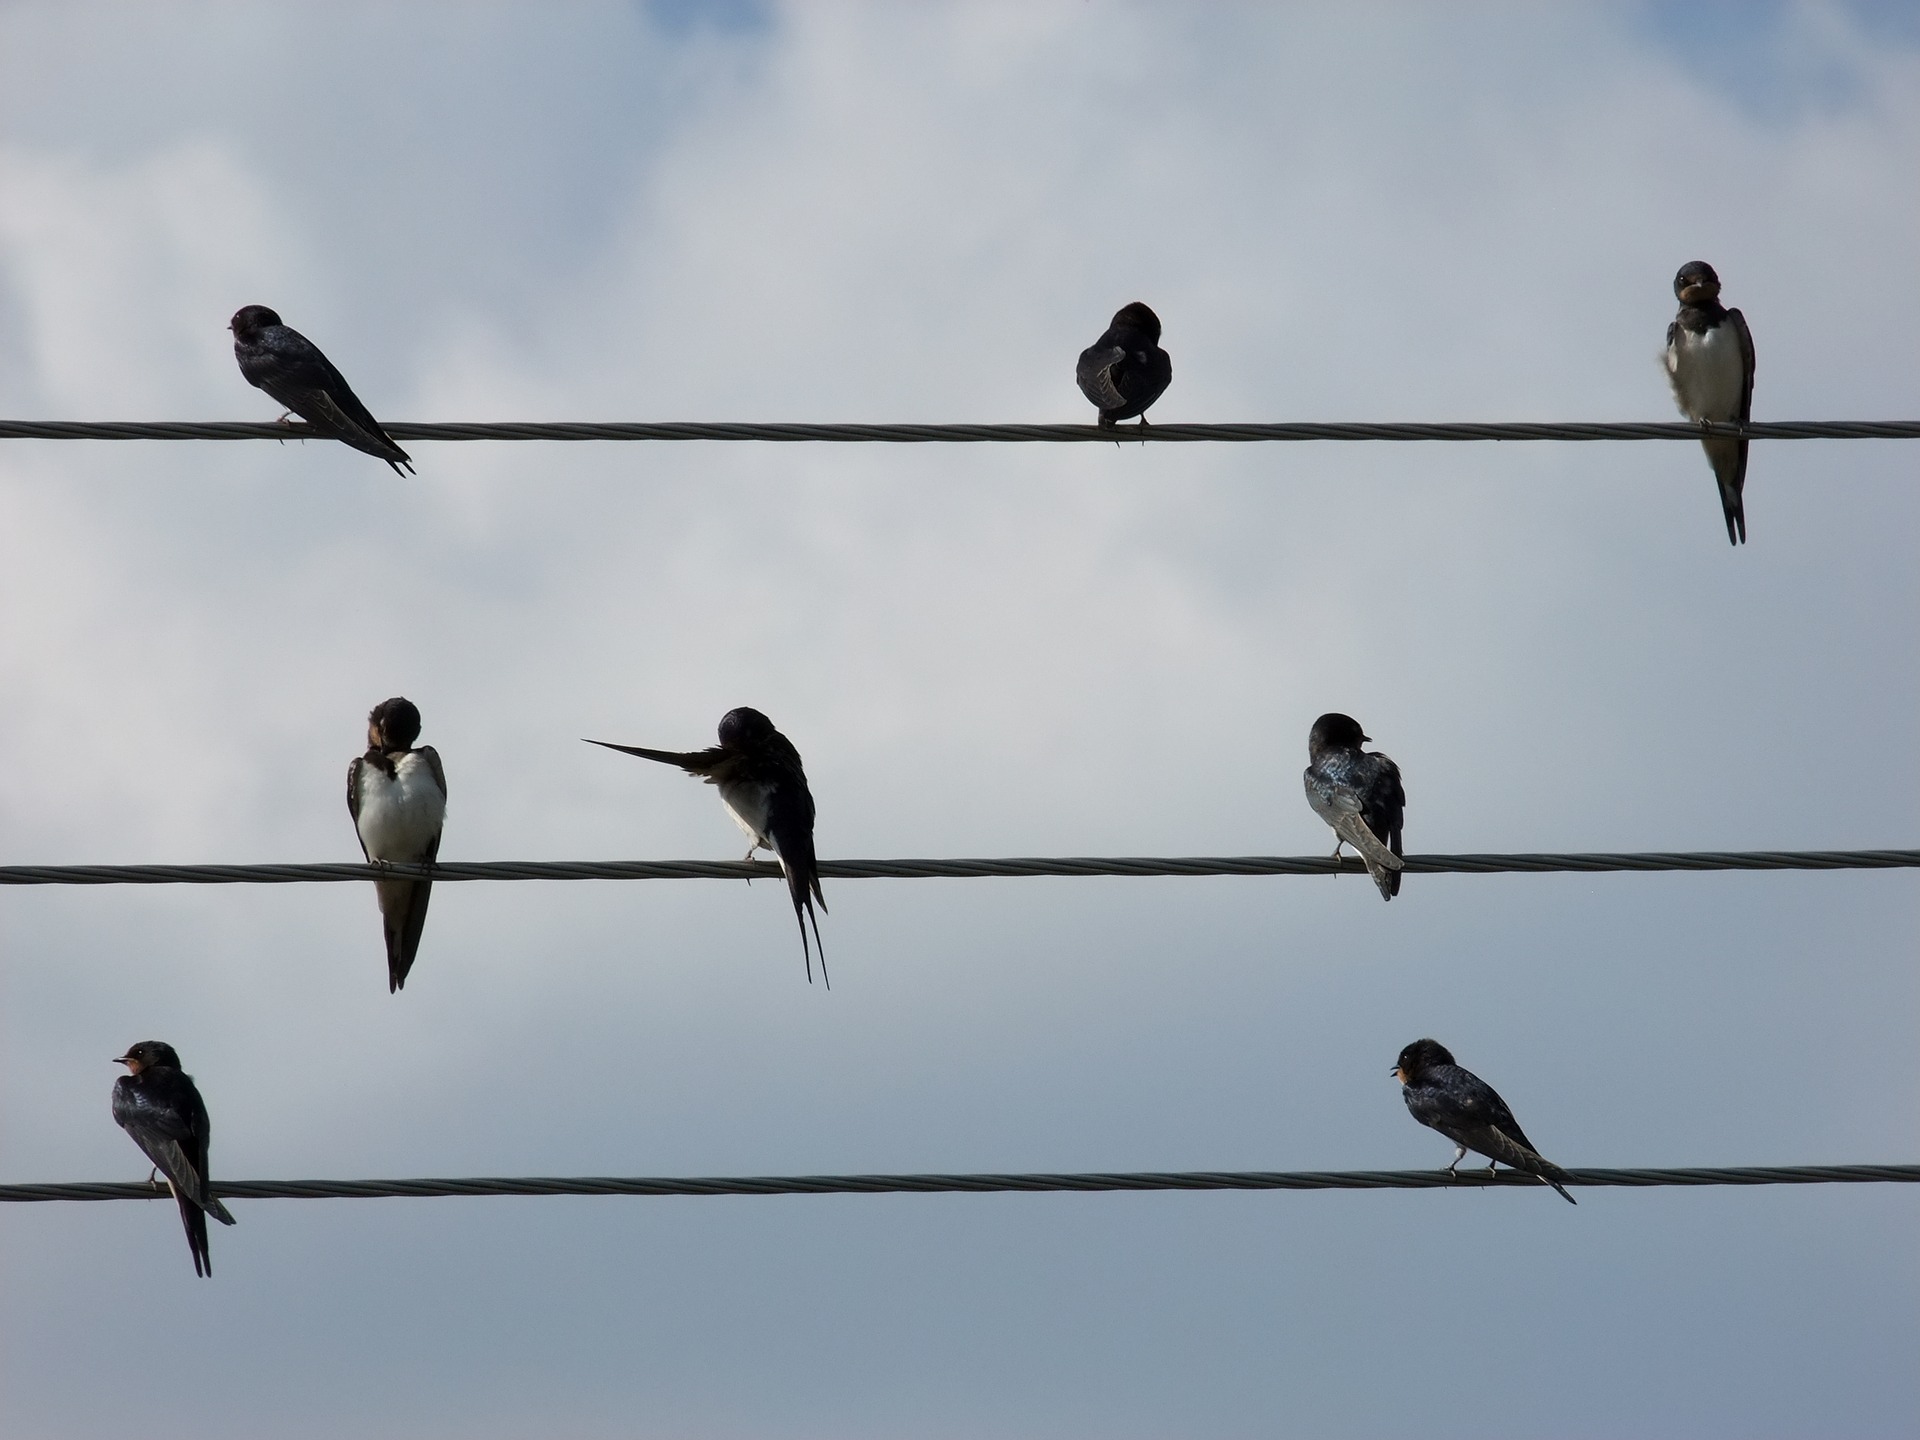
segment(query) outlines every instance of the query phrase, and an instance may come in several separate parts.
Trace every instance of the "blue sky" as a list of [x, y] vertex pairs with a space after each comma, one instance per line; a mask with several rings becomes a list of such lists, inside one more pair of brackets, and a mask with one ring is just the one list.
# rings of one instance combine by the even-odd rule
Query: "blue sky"
[[[1202, 9], [1082, 5], [0, 7], [0, 412], [28, 417], [272, 419], [232, 365], [226, 317], [265, 302], [322, 345], [384, 419], [1082, 420], [1071, 363], [1124, 301], [1154, 304], [1176, 369], [1156, 419], [1671, 419], [1657, 357], [1682, 261], [1709, 258], [1754, 328], [1759, 418], [1897, 418], [1915, 413], [1920, 53], [1897, 13], [1784, 4], [1743, 25], [1726, 8]], [[1727, 547], [1706, 463], [1692, 445], [1127, 447], [415, 446], [417, 480], [339, 446], [6, 443], [0, 458], [0, 861], [353, 860], [341, 775], [379, 698], [413, 697], [453, 792], [443, 858], [735, 858], [740, 842], [707, 788], [577, 739], [694, 747], [734, 704], [767, 710], [806, 755], [825, 855], [1302, 854], [1330, 848], [1297, 781], [1313, 716], [1347, 709], [1404, 768], [1415, 851], [1911, 846], [1919, 505], [1898, 443], [1757, 445], [1743, 550]], [[1431, 1033], [1502, 1090], [1547, 1153], [1569, 1166], [1913, 1161], [1915, 879], [1895, 873], [1412, 878], [1391, 907], [1353, 879], [829, 882], [832, 994], [808, 986], [776, 887], [668, 883], [441, 886], [409, 989], [388, 997], [373, 899], [356, 886], [19, 890], [0, 898], [0, 1037], [9, 1059], [0, 1180], [138, 1179], [146, 1170], [106, 1114], [112, 1056], [139, 1037], [176, 1043], [214, 1108], [216, 1173], [232, 1177], [1441, 1166], [1451, 1148], [1407, 1119], [1386, 1070], [1404, 1042]], [[239, 1203], [202, 1284], [163, 1205], [11, 1207], [0, 1219], [0, 1426], [11, 1436], [783, 1436], [1378, 1433], [1722, 1436], [1910, 1433], [1920, 1278], [1907, 1188], [1814, 1190], [1400, 1194]]]

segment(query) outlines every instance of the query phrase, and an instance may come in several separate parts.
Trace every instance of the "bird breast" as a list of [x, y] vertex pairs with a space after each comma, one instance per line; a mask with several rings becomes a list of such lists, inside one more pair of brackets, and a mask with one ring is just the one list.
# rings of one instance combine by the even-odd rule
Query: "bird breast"
[[772, 786], [767, 781], [722, 781], [718, 786], [724, 804], [737, 825], [751, 837], [757, 846], [770, 850], [774, 849], [767, 827], [770, 819]]
[[357, 822], [360, 838], [370, 858], [405, 863], [424, 857], [443, 828], [446, 801], [425, 758], [411, 752], [395, 758], [395, 774], [391, 777], [371, 762], [360, 767], [360, 802]]
[[1700, 334], [1679, 327], [1665, 357], [1675, 397], [1681, 411], [1694, 420], [1737, 420], [1744, 390], [1744, 361], [1733, 323], [1726, 321]]

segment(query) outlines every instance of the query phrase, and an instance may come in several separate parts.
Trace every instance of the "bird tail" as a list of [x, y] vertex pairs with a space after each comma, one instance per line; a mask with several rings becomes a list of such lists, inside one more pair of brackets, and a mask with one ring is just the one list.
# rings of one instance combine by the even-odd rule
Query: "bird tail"
[[192, 1198], [176, 1190], [175, 1195], [192, 1256], [197, 1277], [211, 1278], [211, 1266], [206, 1213]]
[[[805, 854], [796, 858], [798, 863], [793, 862], [778, 848], [773, 849], [790, 893], [801, 935], [808, 982], [812, 983], [811, 966], [812, 953], [817, 952], [821, 961], [822, 979], [829, 991], [831, 987], [813, 906], [817, 899], [822, 911], [827, 909], [821, 891], [810, 843], [805, 846]], [[812, 945], [809, 950], [807, 929], [810, 922], [813, 930]]]
[[422, 935], [431, 892], [431, 881], [396, 880], [374, 882], [382, 918], [389, 972], [390, 994], [403, 988], [417, 954]]
[[1533, 1152], [1527, 1152], [1527, 1158], [1517, 1167], [1533, 1174], [1545, 1184], [1550, 1186], [1568, 1203], [1577, 1205], [1577, 1201], [1567, 1190], [1564, 1183], [1574, 1179], [1567, 1171]]
[[1712, 438], [1701, 442], [1714, 469], [1730, 543], [1736, 545], [1744, 543], [1746, 539], [1743, 493], [1749, 446], [1748, 440]]

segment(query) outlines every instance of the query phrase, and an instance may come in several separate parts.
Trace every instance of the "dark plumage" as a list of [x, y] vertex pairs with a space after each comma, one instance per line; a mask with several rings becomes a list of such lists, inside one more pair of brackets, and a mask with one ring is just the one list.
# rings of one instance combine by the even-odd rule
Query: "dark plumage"
[[[350, 762], [347, 780], [347, 803], [363, 853], [369, 862], [432, 865], [442, 839], [448, 787], [441, 759], [432, 746], [414, 747], [422, 726], [418, 708], [402, 696], [380, 702], [368, 715], [368, 751]], [[374, 882], [383, 925], [391, 994], [403, 987], [417, 954], [430, 901], [431, 880], [383, 879]]]
[[[1667, 332], [1665, 366], [1680, 411], [1693, 420], [1747, 423], [1751, 418], [1755, 355], [1752, 338], [1741, 311], [1720, 305], [1720, 282], [1712, 266], [1701, 260], [1682, 266], [1673, 283], [1680, 307]], [[1738, 545], [1746, 540], [1743, 495], [1749, 448], [1748, 440], [1708, 437], [1701, 442], [1715, 473], [1730, 543]]]
[[808, 947], [807, 924], [813, 923], [813, 947], [821, 952], [823, 982], [828, 976], [812, 905], [816, 900], [826, 910], [819, 882], [813, 835], [815, 809], [798, 751], [762, 712], [742, 706], [724, 714], [718, 725], [718, 745], [698, 752], [673, 752], [595, 741], [587, 742], [679, 767], [717, 787], [726, 809], [753, 841], [748, 859], [758, 847], [774, 852], [786, 879], [802, 938], [808, 979], [811, 984], [811, 952]]
[[284, 325], [275, 311], [263, 306], [249, 305], [236, 312], [230, 323], [238, 366], [248, 382], [318, 429], [356, 449], [387, 461], [398, 473], [411, 472], [410, 457], [390, 438], [326, 356], [300, 333]]
[[1431, 1039], [1419, 1039], [1402, 1049], [1393, 1072], [1403, 1085], [1403, 1098], [1414, 1119], [1453, 1140], [1458, 1149], [1447, 1171], [1452, 1174], [1469, 1149], [1489, 1157], [1489, 1174], [1498, 1162], [1541, 1179], [1570, 1203], [1576, 1203], [1562, 1183], [1572, 1178], [1565, 1170], [1544, 1159], [1530, 1142], [1498, 1093], [1473, 1073], [1457, 1065], [1448, 1049]]
[[130, 1073], [114, 1083], [111, 1108], [114, 1120], [131, 1136], [159, 1172], [165, 1176], [176, 1199], [198, 1276], [211, 1277], [206, 1218], [209, 1214], [227, 1226], [237, 1223], [221, 1202], [210, 1193], [208, 1163], [210, 1124], [207, 1109], [191, 1077], [182, 1072], [176, 1052], [165, 1042], [145, 1041], [131, 1046], [115, 1063], [126, 1064]]
[[1390, 901], [1399, 891], [1401, 878], [1402, 832], [1406, 799], [1397, 765], [1382, 753], [1362, 751], [1361, 745], [1370, 739], [1352, 717], [1335, 712], [1322, 715], [1314, 722], [1309, 737], [1309, 764], [1303, 776], [1306, 795], [1313, 810], [1337, 833], [1335, 859], [1341, 854], [1341, 844], [1351, 844], [1359, 852], [1384, 899]]
[[1167, 390], [1171, 379], [1171, 358], [1159, 346], [1162, 325], [1153, 311], [1143, 303], [1133, 302], [1116, 313], [1108, 330], [1079, 356], [1075, 377], [1082, 392], [1098, 409], [1100, 428], [1112, 428], [1116, 422], [1138, 416], [1145, 426], [1144, 412]]

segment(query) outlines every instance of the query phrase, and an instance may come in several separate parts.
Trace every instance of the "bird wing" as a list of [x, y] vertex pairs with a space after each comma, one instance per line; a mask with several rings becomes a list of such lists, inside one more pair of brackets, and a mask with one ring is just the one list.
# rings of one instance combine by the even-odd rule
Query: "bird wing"
[[1570, 1178], [1565, 1170], [1544, 1158], [1533, 1145], [1502, 1098], [1495, 1090], [1470, 1072], [1459, 1069], [1450, 1090], [1449, 1124], [1434, 1126], [1462, 1145], [1510, 1168], [1539, 1176], [1571, 1203], [1576, 1203], [1558, 1182]]
[[1343, 841], [1353, 846], [1369, 864], [1388, 870], [1400, 870], [1404, 862], [1375, 835], [1366, 822], [1363, 798], [1348, 786], [1328, 782], [1309, 769], [1305, 776], [1305, 786], [1310, 805]]
[[625, 753], [681, 767], [690, 774], [706, 776], [729, 754], [718, 746], [697, 752], [671, 752], [586, 739], [585, 743], [591, 743]]
[[[442, 762], [433, 746], [417, 747], [414, 753], [420, 755], [426, 762], [443, 799], [447, 796], [448, 792]], [[437, 852], [437, 840], [434, 848]]]
[[362, 768], [365, 763], [364, 757], [356, 757], [350, 762], [347, 774], [347, 806], [355, 827], [356, 838], [361, 845], [364, 858], [371, 864], [371, 858], [367, 851], [364, 839], [359, 837], [358, 822], [360, 807], [360, 780]]
[[[1728, 312], [1728, 321], [1734, 328], [1739, 344], [1743, 368], [1743, 389], [1739, 415], [1739, 421], [1743, 424], [1750, 422], [1752, 395], [1756, 365], [1754, 344], [1748, 327], [1741, 310], [1733, 309]], [[1741, 475], [1744, 480], [1744, 464]]]
[[1384, 837], [1388, 847], [1396, 857], [1402, 854], [1401, 839], [1404, 821], [1405, 793], [1398, 767], [1390, 758], [1376, 752], [1364, 757], [1372, 774], [1362, 801], [1362, 817], [1376, 837]]
[[[204, 1129], [198, 1135], [189, 1117], [180, 1113], [178, 1106], [158, 1102], [131, 1083], [116, 1083], [112, 1107], [113, 1118], [126, 1131], [156, 1168], [167, 1178], [176, 1195], [215, 1215], [226, 1224], [235, 1223], [221, 1202], [207, 1194], [204, 1164], [207, 1136]], [[200, 1117], [205, 1117], [204, 1105], [197, 1107]]]
[[1127, 354], [1125, 348], [1117, 345], [1095, 345], [1082, 352], [1076, 368], [1076, 379], [1080, 389], [1092, 403], [1103, 409], [1123, 408], [1127, 402], [1118, 387], [1114, 373]]

